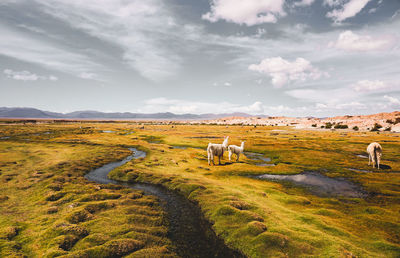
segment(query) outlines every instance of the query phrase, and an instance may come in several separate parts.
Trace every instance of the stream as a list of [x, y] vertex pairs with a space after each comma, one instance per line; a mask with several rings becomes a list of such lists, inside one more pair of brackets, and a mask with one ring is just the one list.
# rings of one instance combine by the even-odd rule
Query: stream
[[146, 153], [134, 148], [130, 148], [133, 154], [120, 161], [110, 163], [93, 170], [84, 176], [89, 180], [102, 184], [115, 184], [124, 186], [143, 191], [146, 195], [154, 195], [160, 200], [160, 204], [166, 214], [166, 217], [169, 223], [169, 227], [168, 236], [176, 247], [175, 252], [181, 257], [245, 257], [244, 255], [226, 246], [222, 240], [218, 238], [212, 229], [210, 224], [204, 217], [199, 207], [181, 195], [162, 186], [153, 184], [141, 183], [128, 183], [115, 181], [108, 178], [108, 173], [114, 169], [123, 165], [133, 159], [144, 158]]

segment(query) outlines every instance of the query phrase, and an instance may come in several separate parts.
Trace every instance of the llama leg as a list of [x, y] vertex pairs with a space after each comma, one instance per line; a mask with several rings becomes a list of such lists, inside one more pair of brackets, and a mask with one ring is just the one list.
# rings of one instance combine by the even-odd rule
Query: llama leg
[[219, 160], [219, 165], [221, 165], [221, 156], [218, 156]]
[[368, 153], [369, 159], [368, 165], [370, 165], [371, 159], [371, 155], [369, 154]]
[[377, 158], [377, 166], [379, 170], [380, 168], [380, 160], [381, 159]]
[[232, 153], [230, 149], [229, 152], [229, 156], [228, 154], [229, 158], [229, 161], [231, 161], [231, 159]]
[[214, 166], [215, 166], [214, 159], [214, 154], [211, 154], [211, 159]]
[[210, 153], [208, 151], [207, 155], [208, 153], [208, 165], [210, 165]]
[[239, 158], [240, 154], [239, 152], [237, 155], [237, 162], [239, 162]]

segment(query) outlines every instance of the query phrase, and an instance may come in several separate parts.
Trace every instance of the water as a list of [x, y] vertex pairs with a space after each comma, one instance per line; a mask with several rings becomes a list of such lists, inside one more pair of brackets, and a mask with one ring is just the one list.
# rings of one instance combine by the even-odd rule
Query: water
[[218, 238], [212, 230], [210, 224], [203, 216], [200, 209], [196, 205], [180, 195], [161, 186], [152, 184], [138, 183], [130, 184], [109, 179], [107, 175], [111, 171], [116, 168], [123, 165], [131, 160], [145, 157], [146, 153], [131, 147], [130, 149], [134, 153], [121, 161], [109, 163], [92, 171], [85, 176], [88, 180], [103, 184], [116, 184], [121, 185], [135, 189], [142, 190], [145, 194], [157, 196], [160, 200], [160, 204], [166, 213], [166, 216], [169, 222], [169, 229], [168, 236], [176, 247], [176, 253], [181, 257], [246, 257], [238, 252], [227, 247], [222, 240]]
[[3, 136], [5, 137], [0, 137], [1, 140], [6, 139], [10, 139], [10, 137], [8, 136]]
[[256, 166], [266, 167], [269, 166], [274, 166], [276, 165], [272, 163], [268, 163], [266, 162], [271, 162], [271, 158], [267, 157], [264, 157], [263, 154], [250, 152], [246, 152], [244, 153], [247, 158], [252, 160], [255, 161], [256, 161]]
[[365, 197], [365, 194], [360, 187], [353, 183], [344, 179], [335, 178], [331, 178], [320, 174], [315, 172], [304, 172], [304, 173], [292, 175], [278, 175], [264, 174], [255, 177], [258, 179], [263, 179], [275, 181], [288, 181], [293, 183], [293, 184], [305, 187], [315, 194], [322, 196], [342, 196], [347, 197], [360, 198]]
[[185, 146], [172, 146], [173, 149], [187, 149], [187, 147]]
[[358, 172], [369, 173], [373, 173], [373, 171], [358, 169], [350, 168], [346, 168], [349, 170]]
[[359, 155], [355, 155], [358, 157], [367, 159], [368, 157], [368, 156], [360, 154], [357, 154]]
[[101, 132], [106, 133], [113, 133], [116, 131], [108, 130], [104, 130]]

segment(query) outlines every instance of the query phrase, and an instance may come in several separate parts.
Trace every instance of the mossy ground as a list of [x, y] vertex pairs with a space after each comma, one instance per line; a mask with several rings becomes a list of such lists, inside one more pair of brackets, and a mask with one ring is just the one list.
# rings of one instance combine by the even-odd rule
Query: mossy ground
[[[12, 138], [0, 141], [0, 155], [1, 172], [0, 221], [2, 228], [8, 228], [0, 235], [0, 244], [3, 254], [10, 252], [29, 254], [43, 254], [45, 249], [48, 255], [75, 253], [78, 257], [83, 251], [92, 254], [107, 253], [116, 246], [130, 247], [132, 254], [144, 255], [156, 250], [162, 253], [169, 253], [170, 244], [165, 236], [166, 229], [162, 222], [162, 213], [157, 205], [142, 207], [147, 211], [154, 211], [156, 220], [136, 220], [144, 225], [133, 223], [126, 212], [138, 210], [132, 208], [139, 199], [128, 198], [135, 191], [123, 189], [96, 189], [94, 184], [88, 184], [81, 176], [92, 167], [96, 167], [126, 155], [124, 146], [135, 146], [147, 152], [147, 158], [132, 161], [113, 171], [111, 177], [119, 180], [157, 183], [180, 192], [188, 198], [198, 203], [206, 217], [213, 223], [213, 229], [229, 246], [239, 249], [249, 257], [299, 257], [312, 256], [335, 257], [349, 256], [370, 257], [398, 257], [400, 253], [400, 135], [387, 132], [378, 134], [370, 132], [294, 130], [288, 127], [266, 127], [167, 125], [139, 125], [135, 123], [70, 123], [72, 124], [12, 125], [0, 125], [0, 134]], [[346, 178], [361, 186], [369, 194], [365, 199], [338, 197], [319, 197], [302, 188], [288, 184], [252, 179], [247, 176], [266, 173], [285, 174], [296, 174], [304, 171], [316, 171], [330, 177]], [[230, 135], [230, 143], [239, 145], [241, 140], [246, 140], [245, 150], [261, 153], [272, 159], [273, 167], [259, 167], [251, 160], [242, 155], [239, 163], [228, 163], [226, 154], [222, 166], [208, 166], [205, 148], [209, 142], [220, 143], [226, 135]], [[368, 160], [357, 156], [365, 153], [366, 146], [373, 141], [381, 143], [383, 150], [382, 163], [385, 169], [379, 171], [367, 165]], [[63, 223], [69, 227], [76, 225], [83, 227], [89, 233], [70, 233], [62, 228], [59, 235], [46, 235], [45, 232], [59, 232], [53, 229]], [[372, 171], [372, 173], [357, 172], [348, 168]], [[69, 250], [60, 249], [60, 243], [65, 243]], [[114, 233], [105, 232], [105, 228], [115, 229]], [[184, 146], [188, 149], [177, 149], [172, 146]], [[39, 132], [52, 132], [47, 134], [33, 135]], [[89, 203], [99, 208], [88, 208]], [[121, 231], [128, 226], [130, 232]], [[78, 206], [68, 209], [75, 202]], [[63, 188], [57, 191], [59, 183]]]
[[[1, 135], [11, 135], [11, 139], [0, 141], [0, 257], [54, 257], [58, 256], [77, 257], [114, 257], [126, 255], [133, 257], [142, 257], [152, 253], [162, 256], [174, 256], [173, 247], [167, 236], [167, 227], [163, 212], [156, 198], [144, 195], [139, 191], [112, 185], [100, 185], [89, 182], [82, 176], [91, 169], [122, 158], [131, 153], [123, 147], [98, 145], [82, 143], [67, 143], [58, 141], [59, 137], [73, 136], [92, 132], [66, 126], [58, 128], [43, 126], [21, 126], [1, 126]], [[49, 134], [39, 134], [49, 129], [53, 132]]]

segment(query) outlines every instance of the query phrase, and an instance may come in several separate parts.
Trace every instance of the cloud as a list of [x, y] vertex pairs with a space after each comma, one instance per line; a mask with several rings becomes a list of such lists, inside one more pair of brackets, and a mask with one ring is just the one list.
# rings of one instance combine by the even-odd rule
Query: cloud
[[181, 46], [186, 46], [187, 42], [183, 43], [183, 41], [190, 40], [196, 33], [196, 28], [188, 25], [182, 26], [174, 19], [174, 14], [170, 12], [167, 5], [162, 0], [135, 0], [127, 1], [123, 0], [107, 1], [89, 0], [83, 1], [55, 0], [50, 2], [46, 0], [36, 0], [40, 3], [46, 14], [50, 15], [94, 37], [114, 45], [123, 51], [122, 57], [125, 63], [146, 78], [155, 81], [160, 81], [168, 78], [176, 74], [181, 67], [181, 61], [182, 48], [179, 49], [171, 47], [171, 42]]
[[385, 99], [390, 102], [389, 103], [389, 104], [394, 107], [400, 107], [400, 100], [397, 98], [391, 96], [385, 95], [384, 98]]
[[92, 61], [86, 56], [76, 52], [64, 49], [62, 46], [42, 40], [39, 40], [19, 32], [7, 28], [0, 25], [0, 35], [2, 35], [2, 40], [0, 40], [0, 55], [7, 56], [25, 62], [37, 64], [46, 68], [74, 75], [79, 77], [79, 74], [85, 71], [89, 71], [103, 69], [102, 65], [100, 65]]
[[98, 75], [94, 73], [87, 72], [83, 72], [79, 74], [79, 77], [83, 79], [91, 80], [95, 80], [98, 79]]
[[300, 0], [302, 1], [295, 2], [294, 5], [295, 6], [309, 6], [313, 4], [315, 0]]
[[392, 48], [395, 44], [395, 38], [392, 36], [386, 36], [374, 37], [367, 35], [359, 35], [348, 30], [341, 33], [338, 38], [336, 42], [330, 42], [327, 46], [347, 51], [370, 51], [387, 50]]
[[261, 102], [257, 101], [252, 104], [248, 105], [243, 105], [235, 104], [228, 102], [211, 103], [207, 102], [189, 101], [185, 100], [173, 99], [162, 98], [155, 98], [144, 101], [144, 106], [137, 111], [140, 112], [148, 113], [161, 112], [170, 112], [178, 114], [191, 113], [197, 114], [208, 113], [224, 113], [243, 112], [253, 114], [259, 114], [264, 112], [264, 107]]
[[323, 3], [323, 5], [327, 5], [331, 7], [333, 7], [338, 6], [343, 4], [346, 0], [324, 0]]
[[317, 68], [313, 67], [309, 61], [303, 58], [298, 58], [292, 62], [286, 60], [280, 57], [275, 57], [262, 60], [260, 64], [253, 64], [248, 67], [249, 70], [256, 71], [260, 73], [266, 74], [272, 77], [272, 84], [276, 87], [281, 87], [293, 81], [304, 81], [308, 79], [316, 80], [323, 76], [328, 76], [328, 74], [320, 71]]
[[355, 91], [360, 92], [369, 92], [378, 91], [386, 89], [389, 89], [390, 87], [388, 84], [382, 81], [377, 80], [373, 81], [369, 80], [361, 80], [357, 82], [351, 85], [351, 86]]
[[211, 11], [207, 13], [202, 15], [202, 18], [211, 22], [216, 22], [219, 20], [223, 20], [234, 23], [239, 24], [244, 24], [248, 26], [252, 26], [257, 24], [268, 23], [276, 23], [278, 18], [286, 15], [286, 14], [283, 8], [284, 6], [285, 0], [248, 0], [244, 1], [240, 0], [211, 0]]
[[330, 18], [336, 23], [340, 23], [345, 20], [352, 17], [356, 16], [371, 0], [351, 0], [344, 4], [343, 5], [343, 1], [328, 0], [328, 1], [323, 2], [326, 3], [330, 6], [339, 6], [340, 4], [341, 8], [339, 9], [335, 9], [330, 12], [329, 11], [325, 16]]
[[28, 71], [14, 71], [10, 69], [6, 69], [2, 72], [7, 76], [5, 77], [16, 80], [27, 81], [47, 80], [52, 81], [58, 81], [58, 77], [52, 75], [46, 76], [39, 75], [32, 73]]

